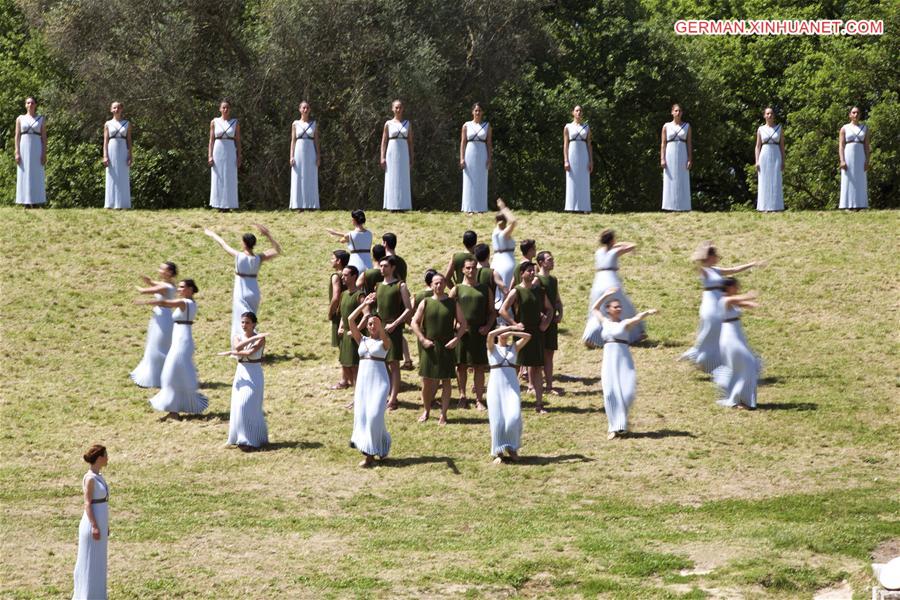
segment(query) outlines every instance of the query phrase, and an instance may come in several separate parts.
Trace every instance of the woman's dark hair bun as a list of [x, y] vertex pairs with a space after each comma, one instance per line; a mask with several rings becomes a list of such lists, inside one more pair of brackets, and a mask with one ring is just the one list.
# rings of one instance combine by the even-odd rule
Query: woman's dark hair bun
[[83, 459], [90, 464], [94, 464], [99, 457], [106, 455], [107, 450], [105, 446], [98, 444], [93, 444], [83, 455]]

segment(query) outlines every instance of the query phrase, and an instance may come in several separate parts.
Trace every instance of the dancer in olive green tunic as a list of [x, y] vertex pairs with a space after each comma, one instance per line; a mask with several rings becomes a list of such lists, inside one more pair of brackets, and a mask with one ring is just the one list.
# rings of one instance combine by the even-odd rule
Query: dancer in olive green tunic
[[544, 352], [543, 335], [553, 317], [554, 310], [547, 299], [542, 287], [536, 283], [534, 262], [522, 263], [519, 268], [523, 283], [514, 288], [504, 301], [499, 313], [511, 326], [521, 322], [525, 330], [532, 336], [531, 341], [518, 356], [516, 365], [528, 367], [529, 380], [534, 392], [537, 413], [545, 413], [542, 399]]
[[[383, 245], [387, 256], [393, 256], [396, 261], [395, 276], [402, 281], [406, 282], [408, 271], [407, 263], [402, 257], [396, 254], [397, 237], [394, 233], [388, 232], [382, 236]], [[401, 370], [413, 370], [413, 366], [407, 341], [404, 335], [402, 339], [402, 352], [404, 361], [401, 366]], [[380, 262], [380, 258], [376, 260]]]
[[376, 284], [375, 291], [377, 300], [376, 311], [382, 320], [384, 328], [391, 342], [386, 358], [387, 367], [390, 374], [391, 386], [391, 391], [388, 403], [388, 410], [395, 410], [398, 406], [398, 398], [400, 383], [400, 367], [399, 362], [402, 356], [402, 345], [404, 324], [412, 313], [412, 308], [409, 292], [405, 283], [395, 277], [396, 261], [395, 256], [386, 256], [378, 263], [384, 280]]
[[467, 230], [463, 235], [463, 244], [466, 249], [466, 252], [457, 252], [453, 254], [448, 264], [445, 276], [448, 287], [452, 287], [462, 282], [464, 278], [463, 273], [463, 265], [465, 260], [474, 256], [474, 247], [477, 243], [477, 233], [471, 230]]
[[379, 282], [384, 281], [378, 264], [386, 255], [386, 250], [381, 244], [377, 244], [372, 247], [371, 253], [374, 261], [374, 267], [363, 270], [359, 275], [357, 279], [357, 287], [366, 295], [375, 292], [375, 285]]
[[553, 309], [553, 317], [547, 329], [544, 333], [544, 391], [549, 394], [560, 394], [559, 390], [554, 389], [552, 385], [554, 369], [554, 355], [558, 347], [558, 323], [563, 319], [563, 304], [559, 294], [558, 279], [550, 273], [555, 267], [555, 262], [552, 253], [548, 251], [542, 251], [537, 254], [537, 261], [539, 268], [537, 278], [545, 291], [548, 300]]
[[455, 354], [454, 350], [460, 338], [467, 330], [466, 320], [456, 301], [445, 294], [445, 278], [437, 272], [432, 279], [433, 297], [424, 299], [418, 306], [411, 326], [421, 344], [422, 350], [419, 360], [419, 373], [423, 378], [422, 395], [424, 410], [418, 421], [423, 422], [429, 418], [431, 407], [438, 385], [442, 386], [440, 425], [446, 424], [451, 392], [451, 379], [454, 373]]
[[345, 288], [342, 281], [342, 269], [347, 266], [350, 257], [349, 253], [343, 250], [335, 250], [332, 255], [332, 266], [333, 272], [330, 278], [329, 287], [329, 297], [328, 318], [331, 323], [331, 345], [336, 348], [340, 346], [340, 339], [338, 335], [338, 331], [340, 323], [340, 315], [339, 308], [341, 293]]
[[362, 301], [364, 295], [356, 286], [356, 280], [358, 276], [358, 271], [356, 267], [349, 265], [342, 270], [342, 279], [346, 289], [341, 295], [340, 308], [341, 324], [339, 328], [341, 339], [339, 358], [343, 373], [343, 381], [331, 389], [343, 389], [354, 384], [359, 360], [357, 343], [349, 333], [348, 317]]
[[468, 369], [473, 368], [477, 410], [482, 410], [486, 408], [483, 401], [485, 373], [488, 365], [486, 336], [493, 326], [494, 318], [494, 305], [493, 296], [488, 285], [478, 283], [476, 279], [477, 262], [474, 257], [465, 260], [463, 268], [463, 281], [451, 291], [450, 296], [457, 301], [467, 322], [468, 330], [460, 340], [456, 351], [457, 379], [460, 393], [459, 408], [468, 408], [466, 389]]

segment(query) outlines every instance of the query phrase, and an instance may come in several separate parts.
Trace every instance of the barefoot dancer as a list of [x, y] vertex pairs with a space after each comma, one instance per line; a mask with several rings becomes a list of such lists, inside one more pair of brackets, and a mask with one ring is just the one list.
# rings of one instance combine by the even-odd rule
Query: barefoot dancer
[[358, 274], [356, 267], [348, 264], [342, 271], [342, 280], [346, 289], [341, 295], [339, 310], [341, 321], [338, 332], [340, 339], [339, 361], [342, 369], [342, 380], [330, 388], [334, 390], [344, 389], [353, 385], [355, 381], [358, 363], [358, 349], [355, 341], [352, 336], [348, 335], [349, 329], [348, 317], [362, 303], [363, 293], [356, 288], [356, 281]]
[[391, 390], [388, 407], [391, 411], [398, 407], [398, 397], [401, 381], [399, 363], [402, 356], [402, 343], [404, 326], [412, 312], [412, 307], [409, 292], [405, 282], [395, 277], [396, 265], [396, 256], [387, 256], [379, 262], [383, 281], [376, 284], [375, 291], [377, 300], [376, 311], [383, 321], [384, 330], [391, 340], [386, 359], [387, 366], [391, 380]]
[[558, 279], [550, 273], [555, 267], [554, 257], [548, 250], [537, 253], [537, 259], [539, 270], [537, 277], [546, 294], [548, 301], [554, 310], [551, 322], [544, 334], [544, 391], [549, 394], [558, 394], [559, 390], [553, 389], [554, 361], [555, 352], [558, 348], [558, 325], [563, 317], [563, 304], [559, 292]]
[[501, 464], [504, 451], [512, 461], [517, 459], [521, 441], [522, 426], [520, 388], [517, 376], [516, 358], [518, 353], [531, 339], [531, 335], [526, 332], [521, 324], [513, 326], [504, 326], [487, 333], [487, 348], [491, 372], [487, 393], [488, 413], [491, 436], [491, 455], [495, 457], [494, 464]]
[[486, 335], [492, 328], [495, 318], [495, 311], [493, 303], [493, 296], [488, 285], [479, 283], [476, 278], [476, 259], [472, 257], [464, 260], [463, 271], [463, 281], [450, 292], [450, 297], [456, 298], [468, 325], [468, 330], [461, 338], [457, 347], [456, 358], [457, 379], [460, 395], [459, 408], [468, 408], [468, 401], [466, 395], [466, 388], [468, 369], [473, 368], [476, 402], [476, 409], [485, 410], [483, 401], [485, 372], [488, 365]]

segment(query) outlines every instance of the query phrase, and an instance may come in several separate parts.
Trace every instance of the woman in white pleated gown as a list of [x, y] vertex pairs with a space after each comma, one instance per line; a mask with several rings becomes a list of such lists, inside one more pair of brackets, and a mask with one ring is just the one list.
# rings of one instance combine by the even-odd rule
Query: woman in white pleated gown
[[393, 211], [404, 211], [412, 209], [410, 172], [413, 164], [413, 134], [411, 125], [408, 120], [403, 119], [404, 106], [400, 99], [392, 101], [392, 110], [394, 118], [385, 122], [381, 143], [380, 165], [385, 172], [383, 203], [383, 209]]
[[[615, 298], [620, 302], [622, 309], [622, 319], [629, 319], [635, 316], [636, 311], [632, 302], [623, 289], [618, 273], [619, 268], [618, 263], [619, 257], [632, 251], [636, 248], [636, 244], [627, 242], [617, 242], [614, 230], [606, 229], [601, 233], [599, 246], [594, 255], [595, 273], [588, 304], [590, 308], [608, 289], [616, 289]], [[597, 319], [593, 310], [589, 308], [587, 321], [582, 340], [588, 347], [599, 347], [603, 345], [602, 326], [601, 320]], [[630, 343], [637, 343], [646, 337], [644, 323], [637, 322], [628, 332], [628, 339]]]
[[359, 363], [354, 392], [354, 424], [349, 447], [359, 450], [365, 457], [358, 465], [365, 468], [373, 466], [375, 457], [384, 458], [390, 453], [391, 437], [387, 431], [385, 423], [385, 413], [390, 387], [390, 380], [385, 360], [392, 342], [385, 331], [380, 317], [375, 313], [362, 317], [364, 327], [369, 335], [361, 335], [359, 320], [364, 310], [373, 310], [376, 300], [376, 293], [371, 293], [364, 300], [348, 317], [349, 332], [358, 345]]
[[592, 145], [590, 128], [587, 124], [582, 122], [583, 112], [581, 105], [576, 105], [573, 110], [573, 122], [565, 124], [563, 134], [563, 154], [566, 179], [565, 211], [587, 213], [591, 212], [590, 189], [590, 175], [593, 170]]
[[[161, 384], [161, 374], [165, 359], [171, 344], [173, 325], [172, 312], [170, 308], [155, 305], [147, 329], [147, 336], [144, 354], [142, 360], [130, 375], [131, 379], [140, 387], [151, 388], [159, 388]], [[158, 270], [159, 280], [155, 281], [146, 276], [142, 277], [146, 287], [138, 287], [138, 292], [144, 294], [153, 294], [156, 300], [174, 300], [176, 289], [174, 279], [177, 274], [177, 266], [172, 262], [165, 262], [160, 265]]]
[[245, 312], [241, 318], [242, 332], [231, 341], [233, 349], [219, 354], [238, 358], [235, 375], [233, 380], [227, 445], [237, 446], [244, 451], [257, 449], [268, 444], [268, 431], [263, 410], [264, 388], [264, 376], [262, 366], [263, 355], [267, 334], [256, 332], [257, 318], [253, 312]]
[[211, 168], [210, 206], [224, 212], [238, 208], [238, 170], [241, 164], [242, 158], [240, 131], [238, 120], [230, 117], [231, 106], [229, 100], [223, 100], [219, 105], [220, 116], [211, 120], [210, 124], [208, 150], [208, 164]]
[[15, 127], [15, 161], [17, 166], [16, 197], [15, 203], [23, 205], [27, 208], [46, 203], [45, 180], [44, 167], [46, 163], [47, 134], [46, 123], [44, 117], [36, 114], [37, 102], [34, 97], [28, 97], [25, 102], [26, 114], [17, 117]]
[[161, 373], [161, 389], [150, 401], [151, 406], [157, 410], [167, 412], [169, 417], [177, 418], [179, 413], [199, 414], [205, 411], [208, 406], [208, 398], [199, 392], [199, 385], [195, 366], [193, 361], [194, 345], [192, 334], [192, 326], [197, 314], [197, 307], [192, 298], [199, 290], [192, 279], [185, 279], [178, 283], [177, 290], [179, 298], [172, 300], [135, 300], [135, 304], [147, 304], [172, 308], [173, 326], [172, 342]]
[[692, 167], [692, 138], [690, 125], [682, 120], [683, 111], [679, 104], [673, 104], [671, 112], [673, 121], [664, 124], [661, 133], [661, 166], [663, 170], [663, 187], [662, 210], [667, 211], [691, 211], [690, 182], [689, 172]]
[[713, 373], [722, 363], [719, 345], [722, 317], [719, 302], [724, 292], [723, 282], [725, 277], [765, 264], [761, 262], [754, 262], [732, 267], [723, 267], [717, 266], [720, 260], [716, 247], [707, 240], [696, 249], [691, 258], [695, 262], [703, 289], [701, 303], [699, 311], [700, 323], [694, 345], [680, 356], [680, 360], [689, 361], [707, 373]]
[[109, 524], [109, 512], [108, 508], [109, 488], [100, 470], [108, 464], [108, 452], [104, 446], [97, 444], [90, 447], [82, 457], [90, 466], [82, 481], [82, 488], [84, 507], [78, 530], [78, 552], [73, 575], [74, 582], [72, 600], [107, 600], [107, 575]]
[[472, 108], [472, 120], [467, 122], [462, 126], [460, 144], [460, 167], [463, 172], [463, 181], [461, 211], [471, 214], [487, 212], [488, 174], [491, 168], [492, 156], [492, 133], [489, 123], [483, 120], [483, 109], [480, 103], [476, 102]]
[[727, 278], [723, 281], [724, 295], [718, 302], [722, 318], [722, 326], [720, 336], [720, 352], [723, 364], [714, 371], [713, 378], [722, 391], [722, 398], [718, 401], [718, 405], [735, 408], [755, 409], [757, 404], [757, 385], [763, 362], [751, 351], [741, 324], [741, 308], [754, 308], [758, 306], [756, 293], [739, 294], [739, 284], [735, 278]]
[[332, 229], [325, 230], [347, 245], [347, 250], [350, 254], [349, 265], [355, 266], [360, 274], [373, 267], [371, 252], [373, 233], [365, 228], [366, 216], [363, 210], [357, 208], [351, 212], [351, 220], [353, 229], [345, 233]]
[[259, 232], [268, 239], [272, 247], [261, 254], [254, 254], [254, 250], [257, 240], [254, 234], [248, 233], [242, 235], [242, 247], [240, 251], [229, 246], [219, 235], [207, 228], [203, 232], [220, 245], [224, 251], [234, 258], [235, 269], [232, 306], [232, 314], [230, 340], [242, 333], [241, 316], [246, 312], [252, 312], [258, 315], [261, 297], [258, 281], [258, 274], [262, 263], [275, 258], [281, 253], [281, 247], [264, 225], [255, 224]]
[[624, 434], [628, 431], [628, 415], [636, 394], [636, 372], [630, 349], [629, 332], [645, 318], [658, 312], [654, 309], [641, 312], [630, 318], [623, 318], [623, 303], [615, 297], [618, 290], [610, 287], [591, 306], [592, 314], [602, 325], [603, 353], [601, 377], [604, 405], [608, 421], [608, 440]]
[[782, 177], [785, 161], [785, 145], [782, 125], [776, 124], [774, 111], [771, 107], [767, 107], [764, 112], [765, 123], [757, 128], [755, 153], [756, 161], [755, 167], [758, 174], [757, 210], [761, 212], [778, 212], [784, 210]]
[[488, 360], [490, 368], [490, 375], [487, 390], [487, 403], [489, 423], [491, 435], [491, 455], [496, 463], [501, 463], [505, 452], [511, 460], [517, 459], [520, 446], [523, 423], [521, 413], [520, 387], [516, 362], [518, 353], [531, 339], [531, 334], [524, 331], [524, 327], [521, 323], [514, 326], [502, 326], [490, 332], [487, 337]]
[[[511, 237], [518, 221], [511, 211], [506, 205], [502, 199], [498, 198], [497, 202], [499, 211], [495, 218], [497, 224], [492, 233], [492, 256], [490, 266], [502, 280], [507, 290], [511, 289], [515, 274], [516, 263], [515, 254], [516, 241]], [[499, 308], [502, 304], [505, 296], [502, 289], [497, 288], [495, 296], [495, 308]]]
[[849, 113], [850, 123], [843, 125], [839, 134], [839, 152], [841, 176], [841, 187], [839, 209], [863, 209], [868, 208], [867, 190], [867, 171], [869, 167], [870, 149], [870, 136], [866, 125], [860, 123], [860, 109], [854, 106]]
[[321, 162], [318, 126], [316, 121], [310, 119], [310, 105], [306, 100], [299, 104], [300, 119], [293, 122], [291, 129], [291, 184], [289, 209], [294, 210], [317, 210], [321, 207], [319, 203], [318, 172]]
[[121, 102], [112, 102], [111, 109], [113, 119], [107, 121], [104, 126], [103, 147], [103, 163], [106, 169], [105, 184], [105, 197], [104, 208], [111, 209], [131, 209], [130, 174], [130, 168], [132, 161], [132, 135], [129, 121], [123, 118], [124, 108]]

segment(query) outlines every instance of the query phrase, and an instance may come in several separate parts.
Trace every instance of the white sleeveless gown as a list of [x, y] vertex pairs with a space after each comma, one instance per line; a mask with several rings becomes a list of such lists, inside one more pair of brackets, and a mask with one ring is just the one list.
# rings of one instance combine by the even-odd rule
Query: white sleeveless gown
[[517, 353], [514, 343], [504, 347], [496, 343], [488, 355], [490, 374], [487, 390], [487, 403], [489, 423], [491, 435], [491, 456], [501, 456], [505, 450], [517, 452], [521, 445], [521, 438], [523, 426], [521, 411], [520, 384], [518, 378], [518, 367], [516, 367]]
[[173, 310], [173, 330], [172, 343], [166, 358], [161, 375], [161, 389], [150, 401], [151, 406], [157, 411], [200, 414], [208, 408], [208, 399], [198, 391], [199, 385], [193, 360], [194, 348], [191, 324], [196, 317], [197, 307], [193, 300], [182, 299], [186, 306], [184, 310], [177, 308]]
[[487, 212], [488, 208], [487, 196], [488, 192], [488, 176], [487, 161], [488, 157], [487, 142], [489, 127], [488, 122], [477, 123], [470, 121], [465, 123], [467, 141], [464, 154], [465, 166], [463, 170], [463, 179], [461, 211], [477, 213]]
[[211, 172], [210, 206], [221, 209], [238, 209], [238, 179], [237, 158], [235, 138], [238, 119], [232, 119], [226, 122], [223, 118], [218, 117], [213, 120], [214, 126], [213, 166]]
[[44, 167], [41, 163], [41, 156], [43, 148], [43, 142], [41, 135], [44, 124], [44, 118], [39, 115], [33, 118], [26, 114], [19, 117], [18, 124], [20, 131], [20, 141], [19, 145], [20, 157], [20, 162], [17, 166], [16, 197], [15, 204], [30, 205], [44, 204], [46, 200]]
[[605, 411], [608, 419], [608, 432], [626, 431], [628, 427], [628, 413], [633, 403], [636, 393], [636, 371], [628, 343], [629, 335], [623, 323], [604, 320], [602, 328], [603, 354], [601, 377]]
[[[263, 410], [264, 388], [264, 377], [262, 365], [263, 350], [260, 348], [248, 356], [238, 360], [232, 386], [228, 439], [227, 445], [246, 445], [258, 448], [268, 444], [268, 431]], [[239, 335], [238, 343], [247, 338], [243, 335]]]
[[667, 142], [665, 150], [666, 166], [663, 172], [663, 188], [662, 209], [668, 211], [691, 211], [690, 184], [690, 176], [686, 165], [688, 160], [687, 145], [687, 137], [690, 126], [687, 122], [678, 127], [672, 121], [665, 124]]
[[104, 124], [109, 136], [107, 151], [109, 164], [106, 168], [105, 181], [105, 198], [104, 207], [108, 209], [131, 209], [130, 177], [130, 170], [127, 159], [128, 155], [127, 136], [130, 125], [127, 120], [118, 121], [111, 119]]
[[[78, 553], [73, 574], [74, 584], [72, 600], [107, 600], [107, 567], [109, 516], [108, 501], [92, 503], [91, 507], [100, 535], [98, 540], [93, 539], [91, 532], [91, 524], [85, 511], [83, 511], [78, 530]], [[88, 479], [92, 478], [94, 482], [92, 493], [92, 500], [108, 500], [109, 488], [102, 475], [88, 471], [82, 482], [82, 491], [86, 488]]]
[[314, 138], [317, 127], [317, 121], [306, 122], [298, 120], [293, 123], [295, 140], [294, 153], [294, 165], [291, 170], [290, 209], [320, 209], [319, 199], [317, 156]]
[[782, 176], [782, 160], [780, 146], [782, 131], [782, 126], [777, 124], [774, 128], [764, 124], [759, 127], [758, 131], [762, 144], [759, 159], [760, 169], [758, 175], [758, 184], [757, 211], [784, 211]]
[[[172, 309], [161, 306], [154, 306], [147, 330], [147, 336], [143, 358], [138, 365], [130, 375], [131, 379], [140, 387], [149, 388], [159, 388], [161, 384], [161, 375], [166, 356], [171, 344], [173, 328]], [[175, 298], [175, 287], [170, 284], [162, 294], [155, 294], [154, 297], [159, 300], [171, 300]]]
[[866, 125], [858, 126], [848, 123], [842, 127], [845, 137], [844, 155], [847, 168], [841, 170], [841, 187], [839, 209], [853, 209], [868, 208], [867, 189], [867, 174], [864, 168], [865, 162], [865, 152], [863, 143], [867, 134], [867, 129]]
[[569, 140], [567, 157], [569, 164], [569, 171], [565, 172], [566, 182], [565, 211], [586, 212], [591, 212], [590, 189], [590, 174], [588, 170], [590, 160], [588, 140], [589, 127], [585, 124], [580, 125], [573, 122], [564, 126]]
[[390, 385], [385, 359], [387, 352], [381, 340], [362, 336], [358, 349], [358, 353], [360, 360], [354, 394], [354, 422], [350, 445], [365, 454], [384, 458], [390, 453], [391, 437], [387, 431], [385, 423], [385, 413]]
[[405, 120], [401, 123], [389, 119], [386, 123], [388, 130], [388, 140], [385, 158], [386, 164], [383, 203], [384, 210], [411, 210], [412, 206], [411, 196], [410, 169], [410, 157], [407, 139], [409, 134], [409, 121]]
[[249, 256], [241, 252], [235, 258], [235, 272], [232, 305], [232, 320], [230, 340], [242, 334], [241, 315], [245, 312], [252, 312], [259, 316], [259, 308], [261, 297], [258, 281], [258, 275], [262, 261], [260, 255]]

